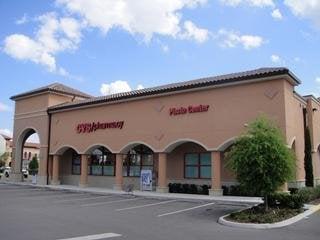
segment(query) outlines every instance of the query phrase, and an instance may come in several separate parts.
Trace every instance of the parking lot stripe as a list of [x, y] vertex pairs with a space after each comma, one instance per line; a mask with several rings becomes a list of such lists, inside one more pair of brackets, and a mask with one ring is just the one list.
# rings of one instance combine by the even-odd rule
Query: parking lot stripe
[[58, 239], [59, 240], [96, 240], [109, 238], [118, 237], [122, 236], [120, 234], [112, 233], [102, 233], [104, 234], [100, 234], [84, 236], [70, 238]]
[[165, 201], [149, 204], [141, 205], [130, 207], [119, 209], [114, 210], [116, 211], [121, 211], [134, 209], [147, 207], [152, 206], [161, 205], [169, 203], [175, 202], [178, 200], [167, 200], [169, 201]]
[[216, 204], [214, 203], [209, 203], [205, 204], [189, 208], [176, 211], [162, 214], [158, 215], [158, 217], [161, 217], [170, 215], [177, 214], [183, 212], [189, 211], [200, 208]]
[[81, 205], [81, 207], [94, 206], [109, 204], [113, 203], [124, 202], [133, 201], [140, 200], [140, 198], [134, 198], [132, 199], [126, 199], [118, 200], [103, 202], [93, 203], [85, 204]]
[[54, 203], [58, 203], [69, 202], [75, 201], [88, 200], [92, 200], [104, 198], [108, 198], [113, 197], [112, 195], [109, 195], [105, 196], [92, 197], [80, 198], [66, 199], [62, 200], [54, 201]]
[[67, 197], [71, 196], [71, 197], [75, 196], [79, 196], [86, 195], [84, 192], [84, 194], [80, 194], [74, 193], [76, 194], [64, 193], [54, 193], [56, 194], [43, 195], [39, 195], [33, 196], [35, 195], [27, 196], [22, 196], [18, 198], [22, 198], [25, 199], [23, 198], [29, 199], [40, 200], [46, 198], [52, 198], [59, 197], [59, 198], [63, 197]]
[[19, 189], [0, 189], [0, 192], [11, 192], [18, 191], [16, 192], [24, 191], [22, 192], [27, 191], [41, 191], [46, 192], [46, 190], [40, 189], [34, 189], [32, 188], [28, 189], [23, 188]]

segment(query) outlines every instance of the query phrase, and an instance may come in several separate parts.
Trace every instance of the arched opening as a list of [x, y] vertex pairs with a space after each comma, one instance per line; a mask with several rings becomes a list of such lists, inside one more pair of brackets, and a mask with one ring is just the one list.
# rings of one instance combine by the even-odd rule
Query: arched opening
[[[38, 174], [39, 172], [41, 161], [40, 142], [40, 138], [38, 133], [36, 129], [32, 128], [28, 128], [23, 131], [19, 136], [16, 145], [14, 169], [15, 173], [21, 173], [23, 177], [23, 181], [32, 181], [32, 175]], [[33, 161], [32, 165], [30, 163]]]
[[167, 175], [168, 183], [190, 183], [198, 185], [211, 185], [211, 152], [208, 151], [204, 144], [191, 140], [182, 140], [174, 142], [166, 147], [167, 157]]
[[130, 143], [123, 148], [121, 152], [123, 155], [123, 166], [122, 171], [124, 179], [123, 178], [124, 185], [131, 185], [135, 189], [140, 189], [140, 178], [142, 170], [151, 170], [152, 174], [152, 188], [155, 189], [155, 184], [157, 181], [157, 164], [154, 153], [153, 149], [145, 144], [139, 143]]
[[[58, 169], [59, 180], [61, 184], [72, 185], [78, 185], [79, 183], [80, 176], [81, 172], [81, 155], [78, 154], [77, 149], [76, 151], [73, 147], [65, 146], [63, 147], [62, 147], [57, 151], [56, 155], [59, 155], [59, 165]], [[50, 178], [53, 174], [52, 175], [53, 168], [52, 163], [50, 160], [49, 167], [49, 174]]]
[[94, 176], [115, 176], [115, 154], [114, 154], [105, 147], [103, 146], [96, 146], [92, 148], [86, 153], [89, 154], [88, 163], [88, 174]]
[[140, 177], [141, 170], [154, 170], [154, 157], [153, 150], [147, 146], [142, 144], [138, 144], [140, 145], [135, 145], [135, 146], [128, 150], [124, 158], [123, 165], [123, 176], [128, 177]]

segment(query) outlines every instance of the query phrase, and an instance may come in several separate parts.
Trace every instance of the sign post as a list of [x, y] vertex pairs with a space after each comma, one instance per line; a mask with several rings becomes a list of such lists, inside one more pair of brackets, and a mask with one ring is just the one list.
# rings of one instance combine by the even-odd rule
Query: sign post
[[141, 170], [140, 185], [140, 190], [143, 191], [152, 191], [152, 170]]

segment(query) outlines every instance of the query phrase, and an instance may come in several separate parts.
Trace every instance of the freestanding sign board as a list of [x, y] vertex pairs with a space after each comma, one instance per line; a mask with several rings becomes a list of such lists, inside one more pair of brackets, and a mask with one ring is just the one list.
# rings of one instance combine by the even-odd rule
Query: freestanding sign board
[[152, 191], [152, 171], [150, 170], [141, 170], [140, 181], [140, 187], [141, 191]]

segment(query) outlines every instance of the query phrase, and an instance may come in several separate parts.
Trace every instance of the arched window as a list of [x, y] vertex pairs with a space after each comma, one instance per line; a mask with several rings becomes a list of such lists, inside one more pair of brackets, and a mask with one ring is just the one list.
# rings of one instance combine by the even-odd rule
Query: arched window
[[115, 154], [113, 154], [105, 148], [104, 147], [100, 147], [96, 149], [95, 149], [92, 153], [89, 160], [90, 171], [90, 175], [103, 176], [115, 176]]
[[29, 152], [28, 156], [28, 160], [32, 159], [31, 158], [31, 152]]
[[146, 146], [141, 144], [131, 149], [128, 153], [124, 160], [123, 165], [123, 176], [128, 176], [139, 177], [140, 175], [141, 170], [146, 169], [153, 170], [154, 161], [153, 160], [153, 151], [149, 148]]
[[27, 159], [27, 152], [24, 152], [24, 159]]

